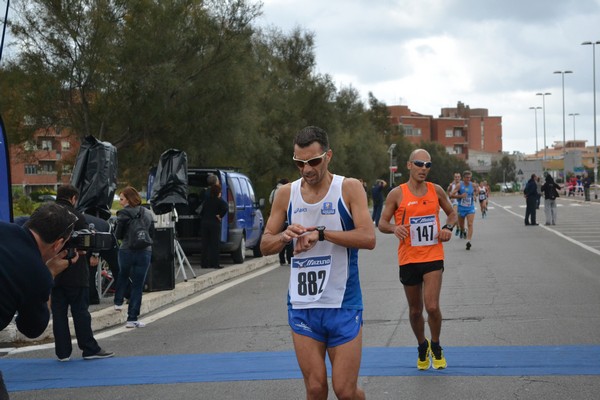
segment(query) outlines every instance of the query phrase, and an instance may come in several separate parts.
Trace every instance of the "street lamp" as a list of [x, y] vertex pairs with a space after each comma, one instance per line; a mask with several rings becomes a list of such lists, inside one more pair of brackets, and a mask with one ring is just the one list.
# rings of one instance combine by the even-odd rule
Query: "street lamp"
[[600, 41], [593, 42], [589, 41], [587, 42], [583, 42], [582, 45], [592, 45], [593, 53], [593, 109], [594, 131], [594, 176], [595, 190], [594, 188], [595, 195], [595, 199], [598, 199], [597, 189], [598, 181], [597, 174], [598, 176], [597, 141], [596, 116], [596, 94], [595, 63], [595, 45], [600, 43]]
[[543, 113], [543, 123], [544, 143], [544, 154], [543, 159], [545, 163], [546, 160], [546, 148], [547, 150], [546, 141], [546, 130], [545, 105], [545, 96], [550, 95], [552, 94], [548, 92], [544, 93], [536, 93], [537, 96], [542, 96], [543, 101], [543, 105], [542, 109]]
[[574, 141], [576, 140], [576, 136], [575, 121], [575, 117], [579, 115], [579, 113], [569, 113], [568, 115], [573, 117], [573, 129]]
[[393, 163], [393, 151], [397, 145], [398, 144], [392, 143], [388, 149], [388, 152], [390, 157], [389, 162], [390, 176], [389, 180], [390, 188], [393, 187], [394, 179], [394, 173], [395, 171]]
[[537, 117], [537, 110], [543, 108], [538, 106], [539, 107], [529, 107], [529, 109], [533, 109], [534, 110], [535, 118], [535, 128], [536, 146], [536, 157], [538, 157], [538, 136]]
[[554, 74], [561, 74], [562, 84], [562, 104], [563, 138], [563, 183], [566, 183], [566, 176], [567, 178], [566, 169], [566, 138], [565, 133], [566, 129], [565, 124], [565, 107], [564, 84], [564, 75], [572, 73], [574, 72], [567, 70], [565, 71], [554, 71]]

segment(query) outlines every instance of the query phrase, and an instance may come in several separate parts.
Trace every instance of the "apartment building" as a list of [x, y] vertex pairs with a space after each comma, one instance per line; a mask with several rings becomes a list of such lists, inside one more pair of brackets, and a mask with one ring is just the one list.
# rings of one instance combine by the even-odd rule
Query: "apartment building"
[[430, 115], [424, 115], [410, 110], [408, 106], [401, 105], [389, 106], [390, 118], [392, 125], [402, 127], [405, 138], [415, 144], [425, 141], [433, 141], [441, 144], [446, 148], [447, 152], [465, 160], [475, 170], [483, 172], [491, 168], [491, 161], [502, 154], [502, 116], [488, 116], [488, 110], [482, 108], [472, 109], [468, 106], [459, 101], [456, 108], [442, 108], [439, 117], [435, 118]]
[[79, 138], [63, 130], [59, 132], [50, 129], [36, 133], [32, 140], [23, 143], [10, 145], [9, 150], [11, 169], [11, 180], [13, 188], [18, 187], [22, 188], [23, 192], [28, 195], [37, 190], [55, 190], [59, 185], [69, 183], [71, 176], [72, 168], [78, 152], [80, 144]]

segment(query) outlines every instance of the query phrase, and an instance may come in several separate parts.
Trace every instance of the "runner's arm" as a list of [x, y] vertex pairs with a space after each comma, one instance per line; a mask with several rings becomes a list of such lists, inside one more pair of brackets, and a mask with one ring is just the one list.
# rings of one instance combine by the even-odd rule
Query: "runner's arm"
[[291, 184], [286, 184], [277, 190], [274, 197], [272, 209], [262, 237], [260, 246], [262, 254], [267, 255], [279, 253], [285, 246], [295, 238], [306, 232], [305, 228], [299, 225], [290, 225], [284, 230], [284, 224], [287, 219], [287, 207], [289, 203], [291, 188]]

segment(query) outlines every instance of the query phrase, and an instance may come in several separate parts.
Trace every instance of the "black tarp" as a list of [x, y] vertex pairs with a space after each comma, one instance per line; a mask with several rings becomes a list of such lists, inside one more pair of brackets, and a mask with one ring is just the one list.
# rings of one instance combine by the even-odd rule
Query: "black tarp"
[[78, 211], [99, 217], [107, 220], [111, 215], [110, 211], [117, 186], [117, 150], [110, 142], [103, 142], [90, 135], [85, 138], [82, 143], [78, 154], [76, 160], [71, 179], [71, 184], [78, 188], [80, 195], [76, 207]]
[[183, 151], [175, 149], [170, 149], [161, 154], [155, 177], [152, 182], [150, 201], [153, 211], [157, 214], [163, 214], [171, 211], [173, 207], [180, 204], [187, 205], [188, 176], [187, 163], [187, 154]]

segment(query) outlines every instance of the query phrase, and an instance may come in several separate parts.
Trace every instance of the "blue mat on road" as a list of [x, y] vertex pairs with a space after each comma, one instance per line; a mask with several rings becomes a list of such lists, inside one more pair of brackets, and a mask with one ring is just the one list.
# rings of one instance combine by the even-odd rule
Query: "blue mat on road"
[[[283, 352], [229, 353], [125, 357], [88, 361], [79, 359], [61, 363], [54, 359], [2, 359], [0, 365], [9, 391], [17, 391], [100, 386], [113, 386], [143, 384], [161, 384], [230, 381], [296, 379], [302, 379], [293, 351]], [[364, 348], [360, 376], [534, 376], [557, 375], [600, 375], [600, 346], [572, 346], [510, 346], [488, 347], [449, 347], [444, 350], [450, 368], [443, 370], [417, 371], [416, 366], [416, 348]], [[122, 374], [114, 374], [113, 371], [127, 371]]]

